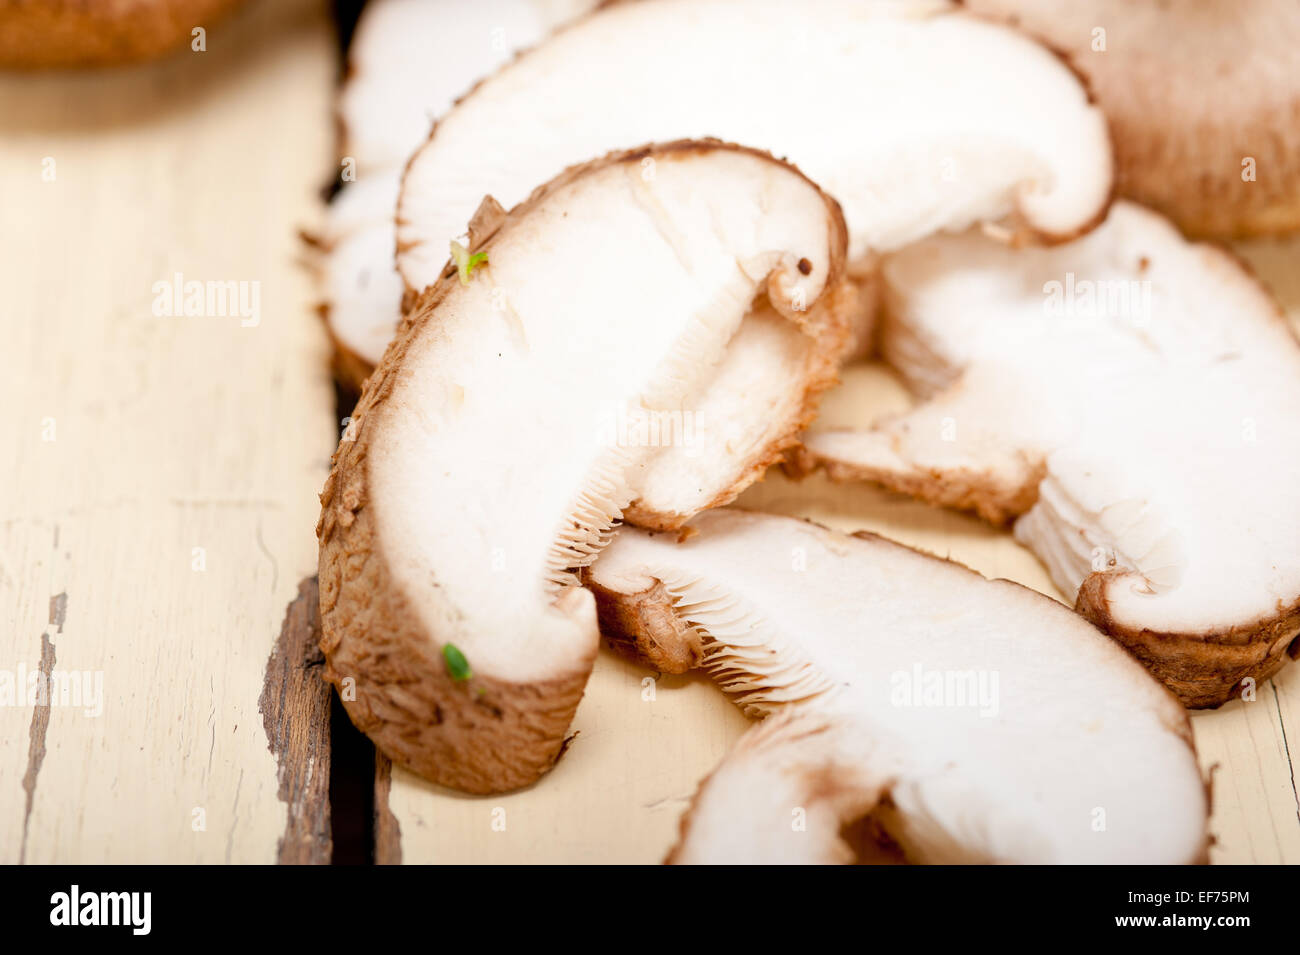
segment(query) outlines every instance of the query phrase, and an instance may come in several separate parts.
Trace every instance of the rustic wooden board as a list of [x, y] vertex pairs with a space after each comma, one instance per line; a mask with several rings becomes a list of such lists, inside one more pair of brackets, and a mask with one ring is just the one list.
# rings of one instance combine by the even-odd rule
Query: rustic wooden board
[[[208, 35], [208, 50], [145, 68], [80, 76], [0, 76], [0, 278], [5, 279], [3, 377], [7, 458], [0, 484], [0, 671], [73, 670], [103, 675], [103, 714], [67, 706], [0, 706], [0, 862], [315, 861], [329, 858], [327, 698], [313, 675], [311, 591], [316, 500], [336, 434], [323, 338], [310, 312], [314, 292], [298, 261], [296, 230], [320, 217], [318, 187], [330, 174], [334, 49], [319, 0], [258, 3]], [[706, 680], [656, 676], [603, 652], [574, 726], [577, 736], [552, 774], [526, 792], [478, 799], [441, 791], [378, 759], [373, 827], [376, 862], [658, 861], [673, 842], [679, 816], [696, 785], [748, 725]], [[1204, 766], [1215, 765], [1215, 862], [1300, 862], [1300, 824], [1290, 746], [1300, 739], [1300, 681], [1293, 666], [1257, 697], [1192, 719]], [[1039, 564], [1007, 536], [964, 516], [925, 507], [869, 488], [835, 488], [816, 478], [797, 486], [774, 474], [742, 503], [888, 534], [1057, 596]], [[244, 329], [237, 319], [154, 316], [152, 284], [179, 271], [191, 279], [260, 282], [261, 322]], [[1300, 252], [1294, 244], [1263, 242], [1243, 251], [1296, 315], [1300, 313]], [[855, 370], [827, 411], [832, 415], [893, 407], [907, 400], [887, 374]], [[54, 181], [42, 180], [46, 157], [54, 159]]]
[[[400, 833], [400, 851], [390, 847], [388, 861], [419, 862], [586, 861], [653, 862], [661, 859], [675, 840], [678, 819], [696, 785], [747, 727], [747, 720], [705, 680], [675, 677], [659, 678], [605, 651], [600, 657], [574, 724], [578, 734], [553, 772], [526, 792], [477, 799], [441, 790], [400, 769], [394, 771], [387, 803]], [[1300, 751], [1300, 667], [1293, 665], [1260, 690], [1254, 703], [1235, 702], [1213, 712], [1196, 712], [1192, 720], [1201, 763], [1207, 775], [1214, 766], [1214, 863], [1300, 863], [1300, 805], [1296, 793], [1295, 760]], [[1044, 568], [1009, 535], [968, 516], [934, 508], [873, 488], [830, 484], [819, 475], [797, 484], [773, 471], [739, 500], [744, 506], [811, 518], [844, 530], [870, 529], [969, 565], [989, 576], [1010, 578], [1061, 600]], [[872, 415], [905, 408], [909, 400], [901, 386], [880, 366], [853, 367], [823, 407], [823, 421], [850, 425]], [[1300, 244], [1267, 241], [1239, 248], [1300, 322]]]
[[[86, 74], [0, 75], [0, 274], [5, 288], [0, 366], [5, 457], [0, 487], [0, 672], [44, 667], [102, 676], [102, 715], [65, 705], [0, 707], [0, 862], [275, 862], [284, 835], [328, 831], [319, 782], [329, 763], [294, 763], [283, 788], [259, 707], [267, 663], [300, 580], [314, 570], [316, 498], [336, 435], [323, 336], [310, 308], [314, 290], [299, 260], [298, 229], [319, 217], [319, 186], [332, 175], [330, 110], [337, 56], [323, 1], [278, 0], [254, 5], [208, 32], [205, 52], [188, 51], [155, 66]], [[155, 315], [153, 285], [179, 272], [188, 280], [260, 283], [260, 322], [244, 328], [239, 317]], [[310, 753], [329, 723], [286, 717], [282, 709], [272, 722], [298, 751]], [[310, 687], [287, 662], [286, 685]], [[320, 857], [295, 838], [290, 855]]]

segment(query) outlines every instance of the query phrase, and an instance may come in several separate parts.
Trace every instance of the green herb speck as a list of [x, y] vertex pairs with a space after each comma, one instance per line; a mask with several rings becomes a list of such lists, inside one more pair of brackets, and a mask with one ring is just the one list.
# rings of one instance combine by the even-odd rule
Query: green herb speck
[[457, 267], [461, 284], [467, 286], [476, 267], [488, 261], [488, 255], [485, 251], [470, 254], [469, 250], [458, 242], [450, 242], [451, 256]]
[[472, 672], [468, 661], [462, 652], [454, 644], [445, 644], [443, 648], [443, 656], [449, 673], [455, 682], [462, 682], [471, 678]]

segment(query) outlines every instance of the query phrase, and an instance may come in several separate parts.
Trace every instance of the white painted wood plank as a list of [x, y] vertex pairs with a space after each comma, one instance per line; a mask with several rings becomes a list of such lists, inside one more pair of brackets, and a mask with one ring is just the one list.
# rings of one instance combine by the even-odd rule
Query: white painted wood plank
[[[33, 706], [0, 707], [0, 860], [7, 862], [273, 862], [286, 817], [257, 705], [266, 661], [299, 580], [314, 569], [316, 497], [333, 443], [333, 417], [323, 337], [311, 312], [312, 288], [300, 264], [297, 229], [319, 215], [318, 187], [331, 175], [330, 102], [336, 58], [323, 2], [260, 3], [208, 32], [207, 48], [143, 68], [86, 74], [0, 75], [0, 271], [6, 291], [0, 364], [5, 458], [0, 522], [0, 671], [40, 665], [43, 634], [54, 647], [55, 667], [103, 676], [103, 714], [57, 705], [49, 707], [43, 758], [31, 742]], [[260, 294], [259, 324], [242, 328], [240, 317], [156, 316], [154, 284], [180, 271], [188, 280], [246, 282]], [[67, 594], [62, 623], [50, 623], [50, 597]]]

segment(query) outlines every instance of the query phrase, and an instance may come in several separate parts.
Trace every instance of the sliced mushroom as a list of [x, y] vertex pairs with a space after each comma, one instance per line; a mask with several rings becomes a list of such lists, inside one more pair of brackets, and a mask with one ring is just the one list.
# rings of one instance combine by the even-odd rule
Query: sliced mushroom
[[358, 393], [394, 335], [403, 299], [403, 288], [392, 257], [395, 238], [393, 216], [400, 179], [399, 168], [367, 174], [338, 193], [329, 207], [325, 226], [320, 237], [317, 270], [322, 310], [334, 349], [334, 370], [336, 378], [346, 387]]
[[[437, 275], [449, 241], [459, 236], [482, 194], [518, 201], [537, 183], [573, 162], [635, 142], [733, 127], [820, 167], [852, 201], [849, 217], [861, 219], [851, 271], [860, 289], [851, 354], [861, 354], [870, 344], [875, 290], [872, 248], [887, 249], [934, 230], [1013, 215], [1029, 230], [1057, 236], [1085, 228], [1101, 214], [1110, 184], [1105, 126], [1070, 73], [1043, 50], [1007, 32], [958, 16], [929, 16], [944, 5], [924, 3], [866, 12], [841, 0], [822, 0], [796, 9], [757, 6], [739, 12], [732, 3], [713, 0], [685, 10], [671, 3], [639, 4], [637, 12], [605, 9], [563, 31], [470, 91], [414, 159], [407, 199], [402, 204], [399, 260], [419, 259], [407, 272], [408, 302]], [[430, 111], [416, 93], [435, 89], [439, 103], [450, 103], [450, 82], [412, 74], [441, 62], [404, 37], [422, 34], [417, 24], [401, 22], [403, 3], [362, 31], [342, 109], [346, 141], [363, 169], [404, 158], [417, 145], [408, 138]], [[391, 222], [382, 222], [329, 262], [330, 286], [340, 303], [326, 312], [338, 352], [336, 371], [355, 387], [377, 361], [398, 319], [389, 278], [376, 284], [386, 243], [395, 244]], [[793, 84], [771, 67], [793, 53], [820, 72]], [[1021, 80], [974, 65], [979, 57], [1017, 67]], [[640, 104], [637, 109], [592, 109], [593, 95]], [[942, 78], [968, 61], [971, 74], [955, 85]], [[820, 17], [838, 21], [835, 43], [814, 22]], [[661, 72], [645, 67], [647, 49], [666, 61]], [[387, 69], [393, 50], [408, 50], [397, 70]], [[591, 63], [604, 63], [599, 85], [590, 84]], [[566, 1], [546, 22], [584, 5]], [[845, 134], [845, 116], [850, 116], [862, 139]], [[683, 44], [681, 23], [692, 22], [692, 40]], [[404, 131], [401, 145], [389, 143], [390, 131]], [[407, 78], [389, 90], [388, 73]], [[528, 149], [518, 149], [522, 129], [530, 136]], [[735, 74], [724, 83], [715, 74], [722, 68]]]
[[370, 0], [361, 15], [349, 49], [347, 79], [341, 91], [338, 108], [342, 140], [341, 155], [353, 158], [360, 173], [401, 167], [428, 134], [432, 124], [451, 107], [455, 99], [521, 49], [533, 45], [555, 27], [593, 8], [598, 0], [499, 0], [455, 6], [424, 0]]
[[937, 3], [863, 4], [854, 0], [810, 0], [794, 5], [728, 0], [657, 0], [602, 8], [527, 51], [470, 91], [441, 120], [408, 165], [398, 206], [398, 266], [409, 291], [417, 294], [440, 274], [449, 242], [462, 234], [482, 195], [492, 195], [508, 206], [569, 164], [638, 142], [707, 135], [753, 144], [790, 157], [843, 204], [850, 229], [850, 259], [857, 262], [873, 251], [891, 250], [941, 229], [961, 228], [978, 221], [1011, 220], [1022, 231], [1060, 239], [1084, 231], [1103, 214], [1112, 182], [1106, 124], [1071, 71], [1050, 52], [1010, 29], [980, 21]]
[[87, 2], [83, 0], [10, 0], [0, 4], [0, 68], [89, 67], [115, 65], [152, 59], [191, 42], [194, 27], [208, 27], [238, 6], [242, 0], [131, 0], [127, 2]]
[[469, 4], [454, 9], [426, 0], [370, 0], [360, 17], [349, 51], [347, 77], [339, 96], [340, 155], [351, 180], [330, 205], [319, 267], [323, 310], [334, 347], [335, 377], [356, 392], [382, 356], [400, 321], [403, 286], [396, 272], [394, 215], [402, 168], [412, 152], [424, 141], [434, 120], [450, 108], [455, 98], [519, 50], [538, 41], [553, 27], [592, 8], [597, 0], [496, 0], [489, 4]]
[[[758, 152], [714, 142], [681, 142], [618, 154], [569, 170], [498, 221], [417, 303], [363, 394], [325, 487], [319, 529], [323, 650], [351, 717], [392, 758], [437, 782], [473, 792], [499, 791], [532, 783], [557, 757], [599, 644], [593, 600], [572, 573], [593, 559], [626, 508], [661, 526], [675, 526], [703, 506], [727, 501], [777, 456], [806, 422], [817, 394], [832, 378], [848, 342], [843, 275], [846, 233], [837, 204], [791, 167]], [[657, 469], [657, 458], [679, 452], [699, 457], [679, 474]], [[703, 441], [671, 430], [700, 415]], [[737, 349], [750, 335], [763, 340], [762, 349]], [[769, 365], [774, 340], [787, 360]]]
[[908, 413], [870, 429], [826, 431], [807, 436], [807, 450], [836, 480], [871, 479], [933, 502], [976, 510], [991, 521], [1015, 521], [1015, 535], [1038, 555], [1063, 593], [1077, 597], [1077, 609], [1127, 647], [1190, 706], [1216, 706], [1276, 672], [1300, 629], [1300, 416], [1300, 346], [1274, 301], [1236, 261], [1218, 248], [1187, 243], [1168, 222], [1134, 204], [1119, 203], [1103, 226], [1077, 242], [1051, 249], [1011, 249], [976, 234], [936, 238], [899, 253], [884, 266], [886, 314], [880, 342], [885, 356], [926, 401]]
[[1229, 238], [1295, 230], [1300, 224], [1300, 158], [1292, 139], [1300, 112], [1300, 7], [1289, 0], [1206, 0], [1177, 4], [1140, 0], [964, 0], [973, 12], [1013, 23], [1065, 53], [1087, 80], [1112, 125], [1120, 193], [1164, 212], [1190, 234]]
[[695, 863], [851, 862], [855, 855], [841, 834], [869, 816], [913, 863], [1184, 863], [1204, 860], [1207, 850], [1207, 796], [1197, 766], [1187, 718], [1175, 700], [1118, 647], [1057, 602], [1007, 581], [990, 581], [963, 567], [869, 534], [847, 536], [801, 521], [727, 509], [698, 515], [687, 538], [624, 528], [584, 575], [597, 592], [602, 630], [624, 645], [694, 657], [749, 715], [765, 716], [704, 783], [685, 819], [671, 861]]

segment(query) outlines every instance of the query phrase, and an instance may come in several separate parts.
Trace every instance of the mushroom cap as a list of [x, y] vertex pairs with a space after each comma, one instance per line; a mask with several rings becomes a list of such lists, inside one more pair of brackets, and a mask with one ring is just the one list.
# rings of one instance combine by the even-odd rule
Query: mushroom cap
[[0, 5], [0, 68], [41, 68], [106, 66], [152, 59], [190, 42], [192, 29], [197, 25], [207, 26], [241, 4], [239, 0], [26, 0], [8, 0]]
[[863, 4], [854, 0], [808, 0], [796, 7], [734, 0], [659, 0], [653, 3], [614, 4], [573, 23], [478, 84], [445, 115], [408, 165], [398, 206], [398, 267], [408, 288], [418, 293], [441, 273], [448, 241], [461, 234], [480, 197], [491, 194], [507, 206], [571, 163], [637, 142], [706, 135], [752, 144], [791, 158], [843, 204], [850, 229], [850, 260], [899, 247], [924, 235], [981, 221], [1010, 219], [1028, 232], [1061, 239], [1085, 230], [1103, 214], [1111, 187], [1111, 160], [1104, 118], [1071, 71], [1047, 50], [1015, 32], [931, 3]]
[[[585, 576], [604, 590], [601, 627], [628, 645], [651, 640], [666, 648], [685, 637], [700, 642], [702, 666], [751, 715], [766, 715], [702, 786], [685, 821], [673, 861], [722, 863], [850, 861], [841, 830], [871, 812], [912, 862], [1187, 863], [1205, 856], [1208, 807], [1185, 714], [1175, 700], [1121, 649], [1065, 606], [1009, 581], [990, 581], [963, 567], [869, 534], [848, 536], [799, 520], [725, 509], [697, 515], [686, 538], [623, 527]], [[679, 626], [619, 632], [631, 617], [611, 614], [610, 607], [657, 593], [661, 616]]]
[[[1300, 9], [1289, 0], [1195, 0], [1169, 3], [1146, 0], [964, 0], [972, 12], [1016, 24], [1064, 53], [1086, 79], [1112, 127], [1119, 193], [1163, 212], [1189, 234], [1227, 238], [1291, 231], [1300, 226]], [[1254, 175], [1246, 176], [1248, 158]]]
[[[626, 507], [663, 526], [676, 526], [702, 507], [727, 501], [772, 462], [807, 422], [817, 393], [830, 382], [850, 339], [841, 301], [845, 232], [838, 206], [792, 167], [749, 149], [713, 142], [682, 142], [627, 151], [569, 170], [492, 225], [469, 250], [487, 257], [463, 282], [454, 265], [415, 305], [363, 394], [322, 496], [320, 539], [323, 641], [332, 681], [355, 680], [349, 715], [391, 758], [438, 782], [473, 792], [508, 790], [534, 781], [557, 756], [598, 645], [594, 606], [571, 572], [593, 559]], [[674, 423], [705, 417], [701, 435], [640, 431], [642, 421]], [[692, 450], [700, 457], [694, 467], [659, 471], [656, 460]], [[458, 678], [441, 657], [451, 647], [466, 659], [473, 676]]]
[[872, 479], [937, 503], [974, 509], [993, 521], [1014, 520], [1016, 536], [1039, 556], [1064, 594], [1078, 595], [1078, 609], [1124, 643], [1190, 705], [1217, 705], [1230, 697], [1244, 678], [1264, 679], [1285, 662], [1287, 646], [1300, 630], [1300, 509], [1294, 490], [1300, 482], [1300, 352], [1295, 335], [1267, 293], [1237, 261], [1217, 248], [1187, 243], [1162, 217], [1131, 203], [1116, 203], [1104, 225], [1076, 242], [1050, 249], [1012, 249], [975, 233], [930, 239], [893, 256], [883, 267], [885, 310], [880, 342], [885, 357], [927, 402], [873, 429], [824, 431], [807, 436], [806, 448], [837, 479]]

